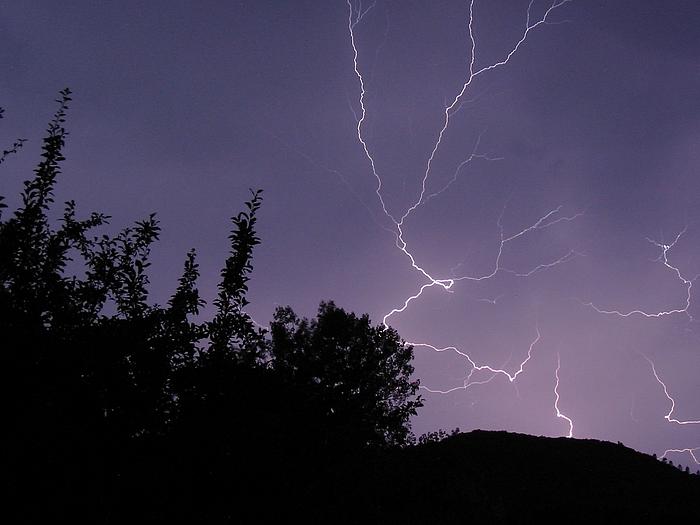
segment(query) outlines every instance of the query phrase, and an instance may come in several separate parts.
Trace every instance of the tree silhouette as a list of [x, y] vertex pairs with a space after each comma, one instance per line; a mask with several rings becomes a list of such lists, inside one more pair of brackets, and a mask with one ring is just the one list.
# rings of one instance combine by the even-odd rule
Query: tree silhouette
[[[300, 503], [313, 485], [320, 491], [343, 450], [407, 445], [412, 439], [408, 420], [422, 404], [417, 381], [411, 381], [413, 353], [396, 332], [336, 307], [332, 302], [321, 303], [316, 320], [299, 319], [290, 307], [276, 310], [271, 334], [256, 325], [245, 310], [254, 248], [260, 242], [255, 229], [263, 192], [254, 190], [243, 211], [233, 216], [230, 243], [210, 321], [195, 320], [205, 305], [197, 287], [199, 270], [194, 249], [187, 253], [179, 282], [166, 307], [149, 304], [149, 253], [161, 230], [154, 213], [113, 235], [95, 232], [109, 223], [110, 217], [96, 211], [79, 220], [75, 201], [66, 201], [60, 221], [50, 219], [67, 133], [64, 127], [71, 91], [60, 91], [59, 105], [42, 142], [42, 158], [30, 179], [24, 182], [20, 206], [6, 219], [0, 214], [0, 331], [2, 343], [4, 384], [9, 392], [4, 412], [9, 438], [4, 448], [10, 499], [18, 506], [13, 521], [35, 522], [58, 516], [81, 516], [87, 521], [165, 520], [228, 521], [234, 509], [246, 508], [256, 493], [275, 493], [283, 501]], [[22, 139], [3, 152], [0, 163], [19, 151]], [[272, 508], [257, 512], [274, 516]]]
[[421, 396], [415, 397], [419, 381], [411, 381], [413, 348], [407, 345], [392, 328], [371, 325], [368, 315], [358, 317], [339, 308], [332, 302], [321, 302], [316, 319], [301, 319], [289, 308], [278, 308], [271, 324], [271, 367], [296, 383], [306, 385], [318, 391], [327, 423], [334, 435], [361, 445], [378, 446], [401, 446], [409, 443], [412, 437], [408, 423], [409, 419], [422, 404]]

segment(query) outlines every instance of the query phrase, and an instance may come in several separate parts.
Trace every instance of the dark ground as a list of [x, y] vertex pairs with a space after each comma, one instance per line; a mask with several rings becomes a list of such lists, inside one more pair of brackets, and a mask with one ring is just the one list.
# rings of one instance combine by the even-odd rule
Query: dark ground
[[341, 502], [338, 517], [359, 523], [537, 523], [545, 521], [578, 521], [630, 523], [654, 523], [693, 522], [700, 514], [700, 476], [687, 474], [668, 464], [619, 444], [592, 440], [538, 437], [504, 432], [476, 431], [457, 435], [437, 443], [430, 443], [375, 459], [364, 473], [349, 468], [349, 475], [338, 486], [345, 486], [345, 492], [335, 495]]

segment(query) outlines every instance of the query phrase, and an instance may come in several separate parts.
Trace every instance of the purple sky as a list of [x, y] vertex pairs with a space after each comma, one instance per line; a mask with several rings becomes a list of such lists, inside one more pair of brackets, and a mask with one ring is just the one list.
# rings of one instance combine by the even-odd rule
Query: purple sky
[[[506, 65], [476, 76], [456, 105], [431, 165], [425, 198], [448, 185], [461, 161], [476, 153], [444, 193], [423, 201], [402, 223], [403, 238], [417, 265], [438, 282], [387, 320], [406, 340], [457, 349], [437, 352], [426, 346], [415, 347], [416, 374], [426, 388], [445, 391], [464, 386], [474, 363], [515, 374], [540, 330], [529, 359], [513, 383], [504, 375], [445, 394], [424, 393], [425, 406], [413, 423], [416, 434], [438, 428], [497, 429], [553, 436], [568, 434], [568, 423], [555, 412], [555, 370], [560, 356], [559, 410], [573, 421], [573, 436], [618, 441], [647, 452], [700, 447], [700, 425], [666, 421], [671, 405], [646, 356], [676, 402], [670, 420], [700, 421], [700, 300], [691, 280], [700, 272], [700, 8], [696, 0], [575, 0], [550, 11], [547, 24], [534, 28]], [[395, 246], [396, 225], [383, 213], [371, 165], [357, 136], [361, 89], [354, 67], [347, 1], [245, 1], [6, 2], [0, 9], [0, 103], [7, 111], [0, 130], [1, 146], [20, 136], [31, 139], [21, 154], [4, 164], [0, 188], [11, 206], [38, 157], [40, 140], [58, 90], [68, 85], [75, 93], [68, 126], [71, 132], [58, 201], [74, 197], [85, 214], [94, 209], [112, 214], [115, 228], [157, 210], [164, 232], [154, 254], [153, 301], [164, 302], [174, 288], [187, 248], [197, 247], [203, 273], [200, 289], [211, 300], [227, 248], [229, 217], [240, 209], [250, 186], [265, 189], [249, 312], [265, 323], [277, 305], [291, 304], [300, 314], [313, 315], [320, 299], [331, 299], [344, 308], [369, 314], [376, 323], [432, 281], [411, 267], [411, 260]], [[361, 131], [383, 185], [381, 192], [388, 212], [399, 219], [420, 197], [422, 179], [449, 106], [468, 80], [470, 60], [469, 1], [378, 1], [353, 28], [366, 112]], [[504, 59], [524, 34], [528, 0], [477, 0], [473, 5], [474, 72]], [[535, 0], [529, 21], [534, 24], [551, 4]], [[539, 226], [505, 243], [497, 266], [501, 223], [504, 240], [532, 226]], [[493, 375], [484, 369], [471, 374], [470, 381], [482, 382]], [[671, 455], [673, 461], [693, 464], [688, 453]]]

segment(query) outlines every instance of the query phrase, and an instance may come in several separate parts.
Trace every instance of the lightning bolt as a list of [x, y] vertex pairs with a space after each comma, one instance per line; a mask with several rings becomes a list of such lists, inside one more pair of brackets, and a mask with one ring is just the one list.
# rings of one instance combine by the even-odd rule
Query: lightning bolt
[[[506, 207], [501, 213], [496, 223], [498, 239], [491, 267], [481, 274], [455, 273], [464, 263], [459, 263], [448, 277], [436, 276], [416, 259], [406, 240], [406, 223], [416, 210], [448, 191], [475, 163], [500, 161], [502, 157], [486, 154], [480, 150], [484, 130], [480, 133], [471, 150], [457, 165], [446, 183], [434, 190], [429, 189], [434, 165], [452, 121], [467, 101], [467, 95], [477, 78], [493, 70], [506, 66], [526, 42], [531, 33], [541, 26], [554, 23], [550, 20], [552, 13], [573, 0], [553, 0], [541, 16], [533, 20], [533, 0], [528, 3], [524, 27], [516, 42], [500, 60], [477, 68], [477, 43], [474, 30], [475, 21], [474, 14], [475, 0], [469, 0], [466, 30], [469, 46], [466, 76], [459, 90], [451, 100], [445, 100], [440, 123], [425, 162], [417, 195], [401, 213], [390, 209], [385, 199], [384, 181], [378, 167], [373, 151], [364, 134], [368, 115], [366, 102], [367, 84], [361, 70], [355, 28], [375, 6], [374, 2], [366, 9], [354, 0], [346, 0], [348, 11], [347, 28], [352, 49], [353, 70], [359, 84], [359, 112], [350, 107], [355, 118], [357, 139], [368, 162], [376, 184], [374, 190], [387, 225], [382, 227], [393, 235], [395, 245], [412, 267], [425, 281], [383, 316], [383, 324], [388, 327], [391, 319], [403, 313], [415, 302], [421, 299], [425, 291], [434, 288], [453, 294], [459, 283], [474, 283], [488, 281], [502, 273], [525, 279], [541, 271], [546, 271], [584, 255], [572, 249], [555, 258], [524, 269], [509, 268], [503, 262], [505, 249], [508, 244], [532, 234], [581, 217], [584, 213], [563, 214], [561, 205], [549, 210], [532, 223], [506, 235], [502, 222]], [[516, 380], [527, 368], [541, 337], [539, 322], [535, 327], [536, 335], [529, 345], [527, 354], [515, 370], [506, 370], [507, 362], [498, 367], [478, 362], [466, 351], [455, 346], [439, 347], [427, 342], [409, 342], [405, 344], [439, 353], [452, 352], [465, 359], [469, 372], [459, 385], [449, 388], [431, 388], [421, 385], [421, 389], [434, 394], [446, 394], [489, 383], [499, 377], [504, 377], [515, 387]], [[655, 311], [640, 308], [629, 310], [606, 308], [592, 302], [582, 303], [601, 314], [614, 315], [624, 318], [636, 316], [647, 318], [660, 318], [683, 313], [693, 322], [691, 312], [692, 290], [695, 279], [685, 275], [677, 264], [671, 262], [671, 253], [688, 230], [686, 225], [669, 244], [646, 238], [660, 252], [656, 261], [672, 274], [685, 291], [685, 303], [673, 308]], [[557, 352], [557, 365], [555, 370], [554, 409], [557, 418], [567, 421], [569, 438], [574, 436], [574, 421], [560, 410], [560, 381], [561, 359]], [[671, 407], [664, 417], [668, 422], [680, 425], [700, 424], [698, 420], [680, 420], [674, 417], [675, 401], [657, 372], [654, 363], [645, 356], [657, 381], [662, 387]], [[662, 457], [670, 453], [688, 453], [698, 465], [697, 448], [667, 449]], [[480, 299], [495, 305], [502, 295], [492, 299]], [[485, 373], [485, 377], [476, 374]]]
[[673, 273], [686, 289], [686, 293], [685, 304], [683, 308], [677, 308], [669, 310], [663, 310], [655, 312], [649, 312], [639, 309], [627, 311], [613, 310], [602, 309], [591, 302], [582, 304], [590, 307], [599, 313], [604, 314], [616, 315], [624, 318], [634, 316], [640, 316], [648, 318], [659, 318], [676, 314], [685, 314], [691, 321], [695, 320], [689, 311], [691, 304], [691, 292], [693, 284], [697, 276], [692, 279], [685, 277], [678, 267], [673, 265], [669, 262], [668, 253], [678, 242], [687, 230], [687, 226], [680, 231], [674, 240], [669, 244], [664, 244], [649, 238], [645, 239], [662, 251], [656, 261], [660, 262]]
[[569, 429], [567, 436], [569, 438], [573, 438], [573, 421], [559, 410], [559, 404], [560, 396], [558, 391], [560, 379], [559, 376], [560, 366], [561, 368], [560, 360], [560, 356], [557, 352], [557, 367], [555, 373], [556, 381], [554, 390], [555, 398], [554, 408], [555, 408], [557, 418], [565, 419], [568, 423]]
[[671, 407], [668, 413], [664, 417], [668, 422], [675, 423], [679, 425], [685, 425], [700, 424], [700, 420], [690, 420], [682, 421], [672, 417], [672, 415], [675, 409], [675, 401], [673, 397], [669, 394], [667, 386], [661, 379], [658, 374], [654, 362], [650, 358], [644, 355], [643, 357], [648, 361], [651, 367], [653, 374], [657, 381], [662, 387], [667, 398], [671, 402]]
[[423, 203], [431, 167], [442, 141], [443, 137], [449, 126], [451, 116], [475, 78], [489, 71], [506, 65], [526, 40], [531, 31], [546, 23], [551, 12], [572, 0], [562, 0], [553, 2], [540, 19], [531, 24], [531, 11], [534, 0], [530, 1], [527, 10], [525, 28], [521, 37], [515, 45], [502, 60], [474, 71], [474, 66], [476, 58], [476, 42], [474, 37], [473, 24], [474, 19], [473, 14], [474, 0], [470, 0], [469, 9], [468, 33], [471, 44], [471, 49], [469, 65], [469, 73], [460, 91], [454, 98], [451, 104], [445, 107], [444, 112], [443, 124], [428, 160], [422, 181], [420, 195], [413, 205], [409, 207], [400, 220], [400, 225], [416, 209]]
[[696, 448], [673, 449], [667, 449], [660, 458], [661, 459], [666, 458], [667, 454], [672, 453], [689, 453], [692, 459], [696, 464], [700, 465], [700, 462], [695, 454], [696, 451], [700, 450], [700, 447], [694, 447]]
[[[516, 380], [519, 375], [523, 373], [525, 366], [530, 360], [532, 356], [533, 349], [541, 339], [541, 335], [538, 324], [536, 326], [536, 336], [529, 346], [526, 358], [521, 362], [517, 371], [511, 373], [502, 368], [494, 368], [489, 365], [479, 365], [465, 352], [453, 346], [441, 348], [436, 347], [428, 343], [420, 343], [412, 342], [407, 344], [416, 347], [425, 347], [438, 353], [447, 351], [451, 351], [461, 356], [467, 360], [470, 366], [470, 371], [462, 385], [445, 390], [433, 389], [423, 386], [419, 387], [431, 393], [442, 394], [448, 394], [460, 390], [465, 390], [471, 386], [476, 385], [482, 385], [491, 382], [496, 376], [500, 375], [504, 376], [512, 383]], [[489, 379], [477, 381], [472, 381], [473, 373], [482, 371], [486, 371], [492, 374]]]
[[413, 267], [422, 272], [430, 281], [419, 288], [418, 292], [406, 298], [401, 306], [394, 308], [385, 315], [383, 319], [384, 326], [388, 326], [387, 320], [393, 315], [404, 312], [411, 302], [421, 297], [424, 291], [438, 285], [448, 292], [456, 282], [464, 281], [479, 282], [492, 279], [501, 271], [509, 273], [519, 277], [528, 277], [541, 270], [548, 269], [571, 260], [579, 254], [572, 250], [556, 260], [538, 265], [526, 272], [519, 272], [502, 267], [501, 260], [505, 246], [509, 243], [535, 230], [543, 230], [563, 221], [570, 221], [582, 216], [583, 212], [568, 216], [552, 218], [561, 212], [561, 205], [538, 219], [535, 223], [509, 236], [505, 236], [501, 222], [502, 214], [497, 223], [500, 233], [500, 240], [493, 266], [490, 271], [479, 275], [466, 275], [443, 279], [435, 279], [416, 264], [414, 258], [406, 248], [406, 244], [400, 235], [401, 245], [397, 245], [410, 259]]
[[425, 199], [425, 203], [447, 191], [458, 179], [461, 172], [465, 167], [472, 163], [475, 159], [479, 159], [489, 161], [499, 161], [505, 159], [502, 157], [493, 157], [486, 154], [479, 154], [478, 150], [483, 134], [482, 132], [477, 139], [471, 153], [461, 162], [457, 166], [452, 177], [441, 189], [430, 194]]
[[[420, 273], [428, 280], [427, 284], [421, 286], [417, 293], [407, 298], [402, 307], [394, 309], [383, 318], [384, 324], [391, 315], [404, 311], [410, 302], [420, 297], [425, 289], [438, 285], [448, 292], [457, 280], [483, 280], [495, 276], [499, 269], [498, 262], [505, 244], [527, 232], [542, 227], [542, 222], [561, 209], [550, 212], [529, 228], [505, 239], [502, 233], [496, 267], [492, 273], [480, 277], [466, 276], [458, 279], [446, 278], [436, 278], [417, 263], [404, 238], [404, 221], [423, 203], [445, 191], [457, 178], [462, 168], [477, 158], [497, 160], [477, 153], [480, 137], [470, 155], [459, 164], [451, 181], [440, 190], [426, 197], [426, 190], [432, 164], [449, 126], [451, 115], [458, 111], [460, 102], [475, 78], [486, 72], [506, 65], [526, 40], [531, 31], [546, 23], [552, 11], [572, 0], [562, 0], [552, 3], [539, 20], [531, 22], [532, 1], [528, 5], [525, 28], [520, 38], [504, 59], [474, 71], [476, 56], [476, 43], [473, 30], [473, 14], [474, 0], [469, 3], [468, 33], [471, 44], [468, 76], [459, 92], [445, 108], [442, 126], [427, 161], [425, 170], [421, 183], [421, 190], [417, 199], [403, 214], [399, 220], [388, 210], [382, 191], [383, 181], [377, 170], [375, 159], [363, 134], [363, 128], [367, 115], [367, 109], [365, 104], [366, 84], [358, 63], [358, 52], [355, 35], [355, 27], [369, 10], [362, 11], [361, 5], [356, 9], [350, 0], [346, 0], [348, 11], [347, 27], [353, 52], [353, 68], [360, 87], [359, 105], [360, 111], [356, 128], [357, 138], [370, 164], [371, 170], [376, 182], [375, 192], [385, 216], [392, 222], [395, 229], [395, 245], [408, 258], [413, 269]], [[569, 259], [565, 257], [541, 267], [550, 267], [560, 262], [564, 262]], [[560, 219], [572, 220], [575, 216]]]
[[[498, 220], [499, 241], [492, 268], [483, 274], [454, 276], [445, 278], [436, 277], [418, 263], [411, 252], [405, 239], [404, 224], [413, 212], [430, 200], [447, 191], [457, 180], [465, 168], [476, 160], [493, 161], [501, 160], [501, 157], [494, 157], [478, 152], [483, 133], [479, 136], [470, 154], [457, 165], [450, 180], [438, 190], [429, 193], [427, 188], [433, 164], [453, 116], [461, 109], [466, 93], [476, 78], [490, 71], [505, 66], [524, 44], [532, 31], [549, 22], [550, 14], [572, 0], [554, 0], [538, 20], [532, 20], [533, 0], [528, 4], [524, 29], [516, 43], [501, 60], [479, 68], [475, 68], [477, 43], [474, 34], [474, 0], [469, 1], [467, 30], [470, 47], [467, 75], [459, 91], [444, 108], [441, 126], [428, 156], [421, 181], [419, 195], [399, 218], [389, 210], [383, 194], [383, 182], [370, 146], [364, 136], [363, 131], [367, 116], [366, 98], [366, 84], [359, 65], [355, 28], [368, 10], [363, 11], [361, 5], [354, 7], [352, 0], [346, 0], [348, 11], [347, 27], [353, 54], [353, 68], [359, 84], [359, 112], [355, 112], [357, 139], [369, 163], [373, 177], [376, 181], [375, 192], [384, 215], [391, 222], [395, 241], [395, 245], [409, 261], [412, 268], [426, 279], [416, 292], [406, 297], [401, 304], [391, 309], [383, 318], [383, 324], [388, 327], [388, 322], [391, 317], [406, 311], [411, 303], [421, 298], [425, 290], [436, 287], [451, 293], [455, 284], [462, 281], [479, 282], [490, 280], [503, 272], [519, 277], [529, 277], [536, 273], [567, 262], [580, 254], [572, 250], [551, 261], [539, 264], [527, 270], [515, 270], [503, 267], [501, 261], [506, 245], [533, 232], [546, 229], [560, 223], [572, 221], [583, 215], [582, 211], [571, 215], [562, 215], [562, 206], [558, 206], [541, 216], [533, 223], [514, 233], [506, 235], [502, 223], [505, 206]], [[541, 335], [537, 324], [536, 336], [529, 346], [527, 355], [516, 371], [512, 372], [486, 364], [478, 364], [470, 355], [454, 346], [439, 348], [429, 343], [421, 342], [406, 343], [418, 347], [423, 347], [436, 352], [452, 351], [460, 355], [469, 363], [470, 371], [462, 385], [445, 390], [420, 387], [431, 393], [447, 394], [459, 390], [465, 390], [471, 386], [488, 383], [498, 376], [506, 377], [511, 384], [522, 374], [532, 357], [533, 348], [540, 341]], [[491, 373], [490, 378], [483, 380], [473, 380], [474, 373], [483, 371]], [[571, 436], [573, 423], [557, 410], [558, 416], [569, 420]]]
[[374, 159], [362, 134], [362, 128], [366, 118], [367, 113], [364, 101], [366, 93], [364, 79], [359, 70], [358, 61], [358, 51], [356, 46], [354, 30], [355, 26], [361, 21], [362, 17], [360, 14], [361, 4], [358, 10], [358, 14], [355, 16], [355, 10], [350, 0], [346, 0], [349, 9], [348, 24], [348, 28], [350, 35], [351, 44], [353, 51], [353, 58], [354, 70], [360, 85], [360, 93], [359, 102], [361, 110], [360, 117], [357, 121], [357, 136], [371, 165], [372, 172], [377, 182], [377, 186], [375, 192], [380, 201], [383, 212], [388, 217], [395, 223], [397, 222], [388, 211], [381, 191], [382, 187], [382, 180], [377, 172]]

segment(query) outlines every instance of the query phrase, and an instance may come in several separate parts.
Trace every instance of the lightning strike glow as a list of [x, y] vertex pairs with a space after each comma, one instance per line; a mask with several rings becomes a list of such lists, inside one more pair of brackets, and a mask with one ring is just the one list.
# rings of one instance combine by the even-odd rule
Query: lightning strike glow
[[656, 261], [662, 262], [664, 266], [673, 272], [686, 289], [685, 307], [681, 308], [677, 308], [669, 310], [663, 310], [655, 312], [649, 312], [639, 309], [632, 310], [624, 312], [619, 310], [608, 310], [600, 308], [591, 302], [584, 303], [585, 306], [589, 306], [599, 313], [604, 314], [616, 315], [620, 317], [628, 317], [636, 315], [649, 318], [658, 318], [676, 314], [685, 314], [692, 322], [694, 319], [690, 312], [691, 300], [691, 292], [694, 281], [697, 277], [690, 279], [684, 276], [678, 267], [674, 266], [669, 262], [668, 253], [677, 243], [687, 231], [687, 225], [676, 237], [672, 243], [668, 244], [663, 244], [648, 238], [646, 240], [655, 246], [661, 249], [662, 252]]
[[672, 417], [672, 415], [675, 409], [675, 401], [673, 397], [669, 394], [668, 389], [666, 385], [660, 378], [656, 370], [655, 365], [651, 359], [646, 356], [642, 356], [647, 360], [651, 366], [652, 371], [657, 381], [662, 387], [667, 398], [671, 402], [671, 407], [668, 413], [664, 417], [667, 421], [681, 425], [685, 425], [700, 424], [700, 420], [690, 420], [682, 421]]
[[560, 396], [558, 391], [560, 379], [559, 376], [560, 366], [560, 356], [558, 352], [557, 357], [557, 367], [555, 373], [556, 382], [554, 390], [555, 396], [555, 401], [554, 406], [556, 413], [557, 418], [565, 419], [568, 423], [569, 429], [567, 437], [572, 439], [573, 435], [573, 421], [559, 410], [559, 404]]
[[583, 214], [579, 213], [568, 217], [562, 217], [545, 224], [546, 219], [559, 212], [562, 207], [558, 208], [549, 212], [532, 225], [508, 237], [504, 237], [500, 219], [498, 225], [500, 232], [500, 240], [492, 271], [479, 275], [466, 275], [444, 279], [435, 279], [417, 265], [411, 253], [407, 251], [407, 246], [400, 234], [397, 238], [397, 247], [409, 257], [413, 267], [417, 269], [431, 281], [422, 285], [417, 293], [408, 297], [401, 306], [393, 309], [384, 316], [383, 325], [388, 326], [387, 320], [395, 314], [404, 312], [411, 302], [421, 297], [424, 290], [437, 285], [448, 291], [459, 281], [468, 281], [477, 282], [484, 281], [494, 278], [501, 270], [519, 277], [528, 277], [541, 270], [548, 269], [569, 261], [577, 255], [573, 250], [561, 257], [551, 262], [541, 264], [526, 272], [518, 272], [501, 267], [500, 263], [504, 248], [506, 244], [534, 230], [543, 229], [563, 220], [569, 221]]

